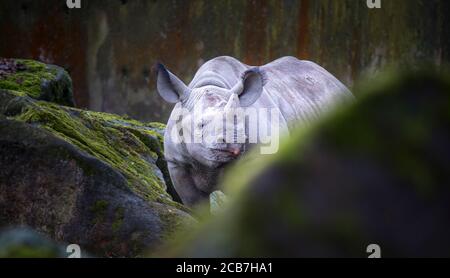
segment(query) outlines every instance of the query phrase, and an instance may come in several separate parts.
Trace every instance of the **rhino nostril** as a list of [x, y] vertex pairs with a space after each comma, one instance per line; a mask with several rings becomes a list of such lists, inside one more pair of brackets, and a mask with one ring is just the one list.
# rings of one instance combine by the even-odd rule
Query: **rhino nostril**
[[230, 148], [228, 151], [234, 156], [238, 156], [241, 152], [239, 148]]

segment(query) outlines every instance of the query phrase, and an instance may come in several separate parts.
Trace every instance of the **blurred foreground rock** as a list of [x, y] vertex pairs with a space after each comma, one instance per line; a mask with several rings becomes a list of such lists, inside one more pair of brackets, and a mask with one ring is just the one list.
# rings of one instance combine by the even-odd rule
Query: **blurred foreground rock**
[[[57, 241], [79, 244], [84, 251], [101, 256], [138, 256], [142, 250], [156, 247], [177, 229], [193, 221], [187, 209], [176, 201], [178, 197], [172, 187], [163, 155], [162, 133], [165, 125], [157, 123], [145, 124], [128, 118], [110, 114], [86, 111], [34, 99], [42, 93], [31, 93], [25, 88], [0, 89], [0, 227], [15, 225], [27, 225]], [[59, 99], [56, 95], [47, 99]], [[28, 84], [26, 77], [22, 84]]]
[[0, 258], [64, 258], [68, 257], [65, 247], [54, 242], [33, 230], [26, 228], [8, 228], [0, 231]]
[[212, 220], [186, 240], [182, 235], [169, 256], [220, 257], [367, 257], [366, 247], [371, 244], [379, 244], [382, 257], [431, 257], [450, 256], [450, 127], [450, 76], [429, 69], [412, 73], [391, 75], [368, 87], [359, 89], [358, 95], [363, 97], [354, 106], [342, 111], [309, 130], [298, 130], [293, 137], [283, 143], [278, 154], [274, 157], [253, 154], [238, 163], [227, 177], [224, 184], [229, 193], [237, 195], [222, 216]]

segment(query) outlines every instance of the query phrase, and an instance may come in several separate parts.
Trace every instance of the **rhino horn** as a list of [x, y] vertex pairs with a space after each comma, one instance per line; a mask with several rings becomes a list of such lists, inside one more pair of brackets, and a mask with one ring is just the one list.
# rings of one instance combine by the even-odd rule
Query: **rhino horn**
[[232, 93], [227, 103], [224, 108], [226, 111], [231, 110], [231, 109], [240, 107], [240, 104], [238, 95], [234, 93]]

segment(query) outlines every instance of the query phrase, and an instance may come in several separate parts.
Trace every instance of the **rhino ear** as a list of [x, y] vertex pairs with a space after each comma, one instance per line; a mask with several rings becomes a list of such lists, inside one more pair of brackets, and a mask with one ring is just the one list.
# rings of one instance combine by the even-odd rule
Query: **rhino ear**
[[239, 97], [240, 104], [242, 107], [246, 107], [252, 105], [261, 95], [263, 91], [264, 81], [263, 73], [261, 72], [259, 68], [254, 68], [246, 71], [242, 76], [242, 80], [240, 81], [231, 89], [232, 93], [236, 93]]
[[176, 103], [188, 97], [191, 90], [177, 77], [165, 68], [163, 64], [157, 63], [157, 90], [160, 96], [165, 100], [170, 103]]

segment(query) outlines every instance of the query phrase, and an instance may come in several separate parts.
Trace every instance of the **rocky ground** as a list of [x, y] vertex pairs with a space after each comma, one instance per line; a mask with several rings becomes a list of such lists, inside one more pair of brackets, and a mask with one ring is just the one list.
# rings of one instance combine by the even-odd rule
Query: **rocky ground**
[[100, 256], [139, 256], [142, 251], [155, 248], [181, 226], [194, 222], [188, 209], [178, 203], [179, 199], [171, 184], [163, 154], [162, 134], [165, 126], [159, 123], [142, 123], [126, 117], [77, 109], [73, 107], [71, 77], [61, 68], [28, 60], [9, 60], [1, 59], [0, 67], [0, 227], [26, 225], [60, 243], [78, 243], [84, 251]]

